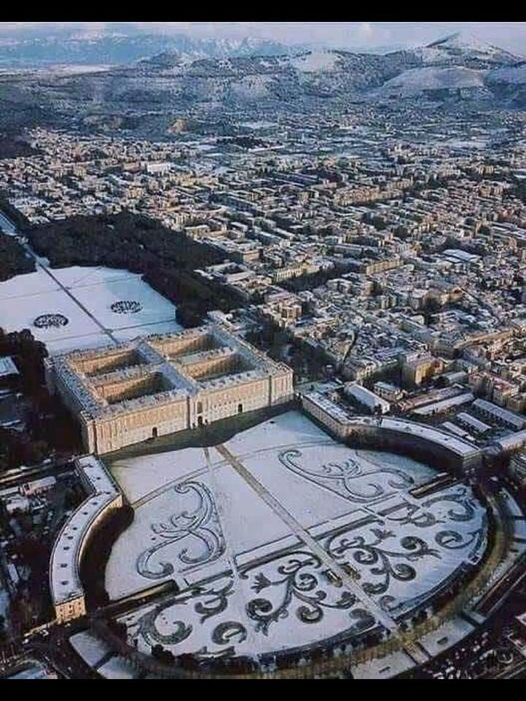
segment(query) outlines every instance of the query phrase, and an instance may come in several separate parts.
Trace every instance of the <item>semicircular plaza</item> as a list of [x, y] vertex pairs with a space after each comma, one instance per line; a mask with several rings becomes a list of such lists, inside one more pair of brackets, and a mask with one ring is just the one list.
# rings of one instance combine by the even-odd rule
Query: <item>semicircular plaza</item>
[[134, 522], [116, 541], [106, 568], [106, 589], [114, 601], [158, 583], [174, 579], [180, 592], [158, 603], [138, 608], [120, 617], [127, 628], [128, 641], [146, 654], [158, 643], [177, 654], [254, 656], [264, 660], [267, 655], [297, 653], [328, 645], [352, 645], [372, 634], [385, 636], [416, 615], [430, 614], [439, 595], [472, 576], [483, 561], [488, 542], [487, 510], [469, 487], [458, 480], [444, 460], [443, 468], [451, 475], [437, 474], [438, 467], [386, 450], [361, 449], [335, 440], [301, 412], [289, 411], [234, 436], [228, 442], [209, 448], [192, 448], [115, 461], [109, 468], [135, 510]]

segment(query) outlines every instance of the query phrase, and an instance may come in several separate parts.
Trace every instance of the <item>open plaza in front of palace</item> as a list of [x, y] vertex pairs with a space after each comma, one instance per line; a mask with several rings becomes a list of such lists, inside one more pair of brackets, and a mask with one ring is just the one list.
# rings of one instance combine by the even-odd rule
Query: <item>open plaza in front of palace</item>
[[208, 448], [198, 447], [118, 460], [109, 467], [135, 512], [134, 521], [115, 543], [106, 568], [106, 589], [113, 600], [173, 578], [181, 590], [172, 600], [140, 609], [124, 617], [129, 637], [145, 652], [158, 643], [177, 653], [261, 655], [310, 647], [325, 642], [345, 644], [366, 631], [389, 627], [409, 612], [424, 606], [469, 563], [476, 565], [485, 551], [487, 535], [486, 511], [467, 486], [457, 483], [421, 499], [411, 496], [411, 490], [432, 480], [437, 471], [419, 462], [390, 453], [352, 449], [333, 440], [302, 413], [289, 411], [240, 433], [226, 443]]

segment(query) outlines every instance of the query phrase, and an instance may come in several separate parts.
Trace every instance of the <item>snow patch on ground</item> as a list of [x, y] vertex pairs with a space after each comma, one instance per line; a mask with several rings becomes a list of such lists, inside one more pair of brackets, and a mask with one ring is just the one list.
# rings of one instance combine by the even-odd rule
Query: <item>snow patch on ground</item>
[[86, 662], [90, 667], [95, 667], [111, 649], [104, 643], [88, 632], [81, 632], [72, 636], [69, 641], [72, 646], [76, 651]]
[[502, 83], [521, 84], [526, 83], [526, 62], [520, 65], [511, 67], [501, 68], [490, 72], [488, 76], [488, 81], [498, 83]]
[[330, 71], [334, 70], [338, 60], [337, 54], [326, 51], [320, 51], [318, 52], [311, 52], [308, 54], [297, 57], [291, 60], [291, 65], [299, 71], [308, 73]]
[[456, 66], [449, 68], [426, 67], [410, 69], [386, 82], [380, 89], [380, 93], [398, 94], [405, 95], [417, 94], [427, 90], [455, 89], [466, 88], [484, 88], [484, 71], [475, 70]]

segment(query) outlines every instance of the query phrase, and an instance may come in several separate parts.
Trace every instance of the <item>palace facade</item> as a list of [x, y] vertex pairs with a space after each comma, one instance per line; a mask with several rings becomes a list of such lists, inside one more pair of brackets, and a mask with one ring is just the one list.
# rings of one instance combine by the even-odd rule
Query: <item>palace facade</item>
[[117, 346], [73, 352], [46, 359], [46, 381], [50, 392], [59, 392], [68, 408], [79, 418], [85, 450], [91, 453], [103, 454], [152, 438], [203, 425], [239, 414], [289, 401], [293, 396], [293, 372], [287, 365], [273, 361], [244, 340], [234, 335], [220, 323], [209, 323], [203, 326], [171, 334], [142, 337]]

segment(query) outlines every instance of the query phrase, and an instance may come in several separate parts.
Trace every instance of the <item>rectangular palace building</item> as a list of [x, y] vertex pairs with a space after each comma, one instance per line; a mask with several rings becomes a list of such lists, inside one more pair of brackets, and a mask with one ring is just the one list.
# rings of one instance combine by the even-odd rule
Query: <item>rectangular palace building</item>
[[85, 450], [91, 453], [103, 454], [155, 437], [207, 424], [248, 411], [259, 409], [288, 401], [293, 398], [293, 372], [287, 365], [273, 361], [244, 340], [234, 335], [219, 323], [209, 323], [203, 326], [171, 334], [142, 337], [117, 346], [73, 352], [46, 359], [46, 381], [50, 391], [59, 393], [70, 410], [79, 418]]

